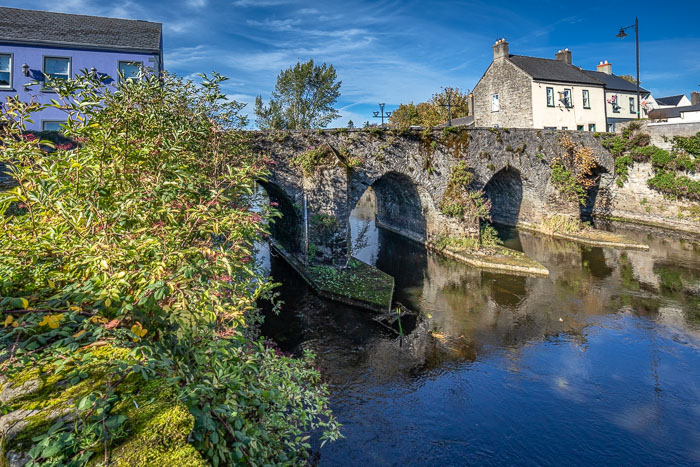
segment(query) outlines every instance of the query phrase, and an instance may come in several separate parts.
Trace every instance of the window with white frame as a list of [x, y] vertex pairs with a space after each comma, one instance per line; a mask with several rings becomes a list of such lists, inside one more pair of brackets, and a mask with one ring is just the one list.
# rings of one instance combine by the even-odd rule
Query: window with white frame
[[547, 87], [546, 90], [547, 106], [549, 107], [553, 107], [555, 106], [555, 102], [554, 89], [553, 87]]
[[46, 56], [44, 59], [44, 64], [43, 73], [51, 79], [70, 79], [71, 73], [71, 58], [67, 57], [54, 57]]
[[12, 89], [12, 65], [13, 67], [12, 58], [12, 54], [8, 54], [0, 53], [0, 89]]
[[120, 80], [124, 80], [137, 79], [139, 75], [140, 70], [143, 66], [143, 62], [133, 61], [118, 61], [118, 68]]
[[562, 94], [563, 96], [562, 100], [566, 108], [572, 108], [573, 106], [572, 97], [572, 93], [571, 89], [565, 89]]
[[582, 90], [583, 106], [584, 109], [590, 109], [590, 101], [589, 90]]
[[63, 121], [47, 120], [43, 120], [42, 123], [42, 131], [62, 131], [63, 129], [61, 125], [65, 124], [65, 122]]
[[499, 95], [497, 94], [492, 94], [492, 103], [491, 101], [492, 112], [497, 112], [500, 110], [500, 106]]

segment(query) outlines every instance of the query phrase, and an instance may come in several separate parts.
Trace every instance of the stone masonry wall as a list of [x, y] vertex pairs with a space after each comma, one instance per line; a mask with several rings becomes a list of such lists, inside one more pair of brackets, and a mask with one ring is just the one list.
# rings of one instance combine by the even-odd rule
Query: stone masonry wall
[[[693, 136], [700, 131], [700, 122], [690, 123], [656, 124], [647, 120], [642, 120], [639, 122], [641, 125], [641, 132], [650, 134], [651, 140], [651, 144], [664, 149], [670, 150], [674, 144], [672, 140], [674, 136]], [[633, 120], [624, 124], [616, 125], [616, 133], [621, 133], [626, 126], [635, 121]]]
[[[532, 93], [531, 78], [507, 59], [499, 59], [493, 61], [474, 90], [474, 111], [476, 127], [491, 127], [496, 126], [513, 128], [533, 128], [532, 111]], [[499, 94], [500, 110], [493, 113], [491, 105], [492, 94]]]
[[[699, 203], [681, 199], [672, 199], [649, 187], [646, 181], [656, 175], [650, 163], [646, 162], [642, 163], [637, 162], [629, 168], [628, 179], [623, 186], [619, 187], [611, 176], [605, 176], [601, 181], [601, 188], [593, 212], [594, 216], [609, 218], [620, 218], [642, 224], [675, 229], [696, 234], [700, 231], [700, 213], [695, 211], [700, 207]], [[696, 180], [700, 180], [700, 174], [694, 173], [686, 173], [685, 175]]]
[[[498, 171], [505, 171], [515, 178], [513, 183], [493, 183], [489, 189], [496, 209], [508, 214], [513, 224], [537, 224], [545, 217], [555, 213], [579, 216], [578, 202], [564, 199], [550, 180], [550, 165], [552, 160], [561, 154], [559, 139], [563, 132], [552, 130], [512, 129], [466, 129], [411, 131], [374, 129], [364, 130], [337, 130], [283, 132], [249, 132], [251, 145], [256, 151], [266, 154], [271, 162], [269, 182], [285, 191], [296, 206], [300, 206], [305, 192], [309, 203], [309, 216], [316, 214], [335, 217], [334, 230], [310, 228], [310, 242], [317, 246], [321, 262], [337, 261], [347, 253], [349, 213], [369, 186], [377, 193], [379, 220], [383, 225], [418, 241], [433, 241], [444, 235], [473, 235], [479, 226], [441, 214], [440, 207], [453, 167], [464, 161], [475, 174], [471, 189], [483, 189]], [[331, 147], [335, 154], [317, 167], [313, 175], [305, 175], [293, 161], [301, 154], [319, 147]], [[592, 132], [565, 132], [574, 140], [593, 148], [606, 170], [613, 173], [612, 158]], [[522, 190], [522, 194], [498, 193], [513, 188]], [[519, 208], [497, 204], [520, 202]], [[298, 212], [297, 218], [303, 219], [303, 212]]]

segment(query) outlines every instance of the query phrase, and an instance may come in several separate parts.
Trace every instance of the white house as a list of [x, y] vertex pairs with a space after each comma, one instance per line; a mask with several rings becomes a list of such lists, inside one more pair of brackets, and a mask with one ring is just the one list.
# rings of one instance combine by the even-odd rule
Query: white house
[[650, 92], [645, 89], [640, 87], [640, 101], [639, 110], [637, 107], [637, 88], [636, 84], [626, 80], [612, 73], [612, 64], [607, 61], [603, 62], [601, 61], [596, 71], [588, 70], [584, 70], [585, 73], [601, 82], [605, 84], [605, 98], [606, 130], [614, 133], [616, 124], [629, 121], [638, 118], [638, 110], [641, 114], [641, 118], [647, 118], [647, 104], [650, 100], [651, 96]]
[[567, 49], [557, 52], [554, 59], [549, 59], [509, 54], [509, 44], [502, 38], [494, 44], [492, 62], [474, 89], [474, 119], [476, 127], [491, 127], [495, 126], [523, 128], [561, 129], [585, 131], [604, 131], [606, 127], [605, 102], [605, 86], [603, 82], [583, 72], [580, 68], [573, 65], [571, 51]]

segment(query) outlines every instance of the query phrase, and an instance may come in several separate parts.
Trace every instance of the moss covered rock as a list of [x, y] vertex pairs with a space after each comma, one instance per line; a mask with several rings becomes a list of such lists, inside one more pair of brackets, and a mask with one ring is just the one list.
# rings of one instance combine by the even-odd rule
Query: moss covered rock
[[[195, 420], [183, 404], [176, 399], [174, 384], [163, 379], [145, 379], [139, 374], [117, 366], [129, 360], [127, 349], [104, 345], [76, 351], [73, 362], [57, 366], [62, 362], [46, 364], [38, 368], [31, 368], [0, 378], [0, 467], [22, 465], [31, 459], [30, 452], [37, 443], [37, 438], [53, 431], [80, 439], [80, 459], [94, 465], [102, 464], [106, 457], [110, 464], [122, 466], [152, 465], [191, 466], [206, 465], [194, 447], [187, 442]], [[88, 408], [78, 409], [78, 403], [91, 394], [101, 397], [108, 393], [112, 395], [109, 416], [124, 420], [114, 432], [105, 451], [103, 442], [93, 442], [80, 431], [87, 418], [82, 416]]]

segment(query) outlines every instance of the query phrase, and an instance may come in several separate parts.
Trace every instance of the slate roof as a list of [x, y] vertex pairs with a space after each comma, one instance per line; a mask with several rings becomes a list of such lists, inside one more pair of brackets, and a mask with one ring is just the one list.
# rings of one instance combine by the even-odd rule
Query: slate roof
[[[587, 70], [583, 70], [583, 72], [596, 79], [603, 82], [607, 89], [615, 91], [630, 92], [636, 92], [636, 84], [628, 81], [616, 75], [597, 71]], [[648, 93], [650, 92], [641, 87], [640, 88], [640, 93]]]
[[665, 119], [677, 117], [680, 117], [682, 112], [700, 112], [700, 104], [698, 104], [689, 106], [654, 109], [649, 112], [649, 119]]
[[[474, 121], [474, 117], [472, 114], [471, 116], [452, 118], [452, 126], [468, 126], [473, 125]], [[448, 126], [447, 122], [441, 124], [436, 126], [436, 128], [443, 128]]]
[[655, 98], [655, 101], [660, 105], [676, 106], [680, 103], [681, 99], [685, 96], [682, 93], [681, 95], [671, 96], [665, 97]]
[[550, 81], [584, 84], [602, 86], [604, 83], [596, 79], [583, 72], [580, 68], [558, 60], [549, 59], [516, 55], [509, 55], [510, 61], [523, 70], [535, 80]]
[[0, 42], [39, 44], [43, 45], [148, 52], [156, 53], [160, 52], [162, 24], [137, 20], [110, 18], [0, 7]]

